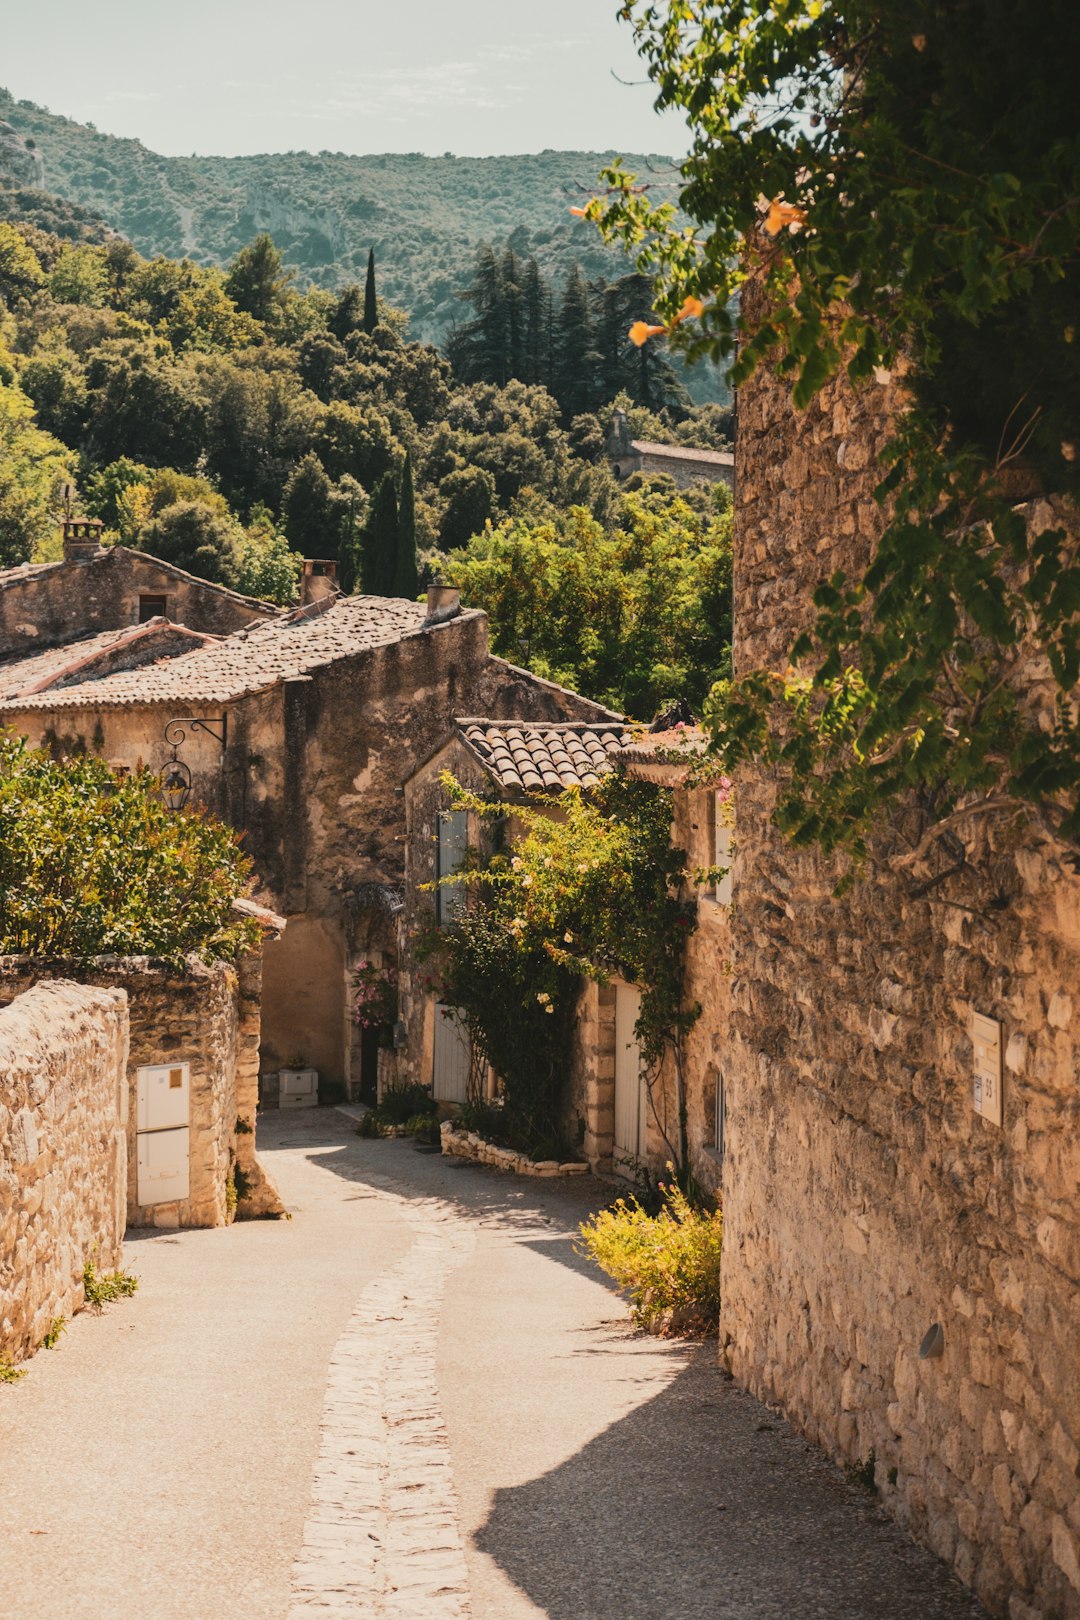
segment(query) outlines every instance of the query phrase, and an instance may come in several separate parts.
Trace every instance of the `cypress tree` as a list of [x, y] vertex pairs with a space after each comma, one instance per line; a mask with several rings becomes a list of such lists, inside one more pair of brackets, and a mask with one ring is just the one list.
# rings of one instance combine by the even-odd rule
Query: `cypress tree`
[[370, 595], [389, 596], [394, 593], [398, 539], [398, 504], [394, 476], [387, 472], [376, 486], [363, 539], [361, 568], [363, 592]]
[[397, 541], [393, 593], [395, 597], [413, 600], [417, 597], [419, 589], [415, 524], [415, 494], [411, 455], [407, 452], [403, 470], [397, 514]]
[[374, 251], [371, 247], [369, 254], [364, 301], [363, 330], [370, 335], [376, 330], [378, 322]]

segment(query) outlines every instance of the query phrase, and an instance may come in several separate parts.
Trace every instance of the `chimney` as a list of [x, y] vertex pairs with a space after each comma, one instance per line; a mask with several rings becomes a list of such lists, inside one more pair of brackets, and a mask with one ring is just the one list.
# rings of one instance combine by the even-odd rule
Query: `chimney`
[[440, 622], [456, 615], [460, 610], [460, 594], [459, 589], [442, 584], [431, 584], [427, 590], [427, 622]]
[[63, 523], [63, 556], [65, 561], [89, 560], [99, 555], [101, 551], [100, 538], [103, 525], [99, 519], [75, 518], [67, 517]]
[[301, 606], [307, 606], [337, 593], [337, 561], [325, 559], [304, 559], [301, 583]]

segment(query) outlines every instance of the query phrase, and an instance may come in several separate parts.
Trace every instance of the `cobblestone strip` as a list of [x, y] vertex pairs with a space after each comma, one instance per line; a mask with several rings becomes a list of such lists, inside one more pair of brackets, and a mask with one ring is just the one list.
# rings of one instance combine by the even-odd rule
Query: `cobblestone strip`
[[402, 1261], [366, 1288], [332, 1356], [310, 1507], [302, 1548], [294, 1567], [290, 1620], [346, 1616], [374, 1620], [467, 1620], [469, 1612], [468, 1574], [458, 1525], [448, 1442], [436, 1384], [436, 1349], [440, 1302], [448, 1275], [475, 1246], [472, 1228], [440, 1204], [400, 1201], [402, 1213], [415, 1229], [415, 1242]]

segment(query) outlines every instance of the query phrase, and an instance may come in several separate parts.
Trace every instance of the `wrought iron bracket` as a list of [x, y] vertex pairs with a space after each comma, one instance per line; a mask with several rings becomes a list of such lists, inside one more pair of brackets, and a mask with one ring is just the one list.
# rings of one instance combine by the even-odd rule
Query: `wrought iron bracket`
[[186, 739], [185, 727], [192, 732], [202, 731], [213, 737], [224, 750], [227, 743], [227, 715], [205, 719], [193, 717], [177, 717], [169, 720], [165, 725], [163, 734], [165, 742], [175, 750], [181, 746]]

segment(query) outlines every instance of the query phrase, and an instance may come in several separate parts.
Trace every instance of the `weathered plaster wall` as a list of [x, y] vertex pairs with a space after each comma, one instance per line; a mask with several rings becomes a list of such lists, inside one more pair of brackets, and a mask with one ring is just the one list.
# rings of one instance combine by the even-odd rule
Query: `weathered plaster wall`
[[124, 1122], [128, 1028], [126, 997], [121, 989], [94, 989], [59, 981], [32, 988], [0, 1012], [0, 1361], [16, 1362], [38, 1348], [56, 1316], [70, 1317], [83, 1302], [82, 1274], [89, 1260], [103, 1272], [119, 1266], [124, 1229], [127, 1161]]
[[[538, 719], [592, 718], [607, 713], [596, 705], [489, 656], [485, 616], [470, 615], [326, 667], [310, 679], [286, 683], [283, 700], [283, 742], [279, 752], [282, 808], [272, 824], [276, 853], [253, 835], [248, 841], [269, 902], [291, 920], [283, 940], [268, 951], [264, 1023], [267, 1068], [282, 1059], [284, 1048], [302, 1048], [329, 1086], [354, 1086], [359, 1077], [345, 1069], [354, 1047], [347, 1018], [347, 979], [353, 958], [368, 945], [371, 921], [355, 898], [365, 884], [400, 892], [404, 883], [406, 834], [404, 788], [405, 779], [452, 734], [455, 716], [480, 714]], [[312, 950], [307, 957], [297, 919], [305, 914]], [[296, 991], [296, 974], [302, 974], [308, 991]]]
[[119, 546], [105, 550], [95, 558], [6, 571], [0, 579], [0, 657], [31, 652], [38, 648], [139, 622], [139, 595], [166, 596], [166, 618], [196, 630], [223, 635], [275, 614], [278, 608], [223, 590], [145, 554]]
[[[231, 1218], [226, 1187], [242, 1141], [243, 1165], [255, 1152], [251, 1073], [240, 1065], [253, 1033], [252, 981], [249, 975], [242, 997], [237, 969], [225, 963], [204, 964], [192, 959], [179, 971], [147, 958], [99, 958], [86, 963], [0, 957], [0, 1004], [45, 979], [76, 978], [83, 984], [126, 990], [129, 1008], [127, 1221], [130, 1226], [220, 1226]], [[142, 1207], [137, 1202], [136, 1137], [137, 1070], [140, 1066], [190, 1063], [190, 1190], [188, 1199]], [[252, 1126], [251, 1134], [235, 1130], [239, 1116]]]
[[[769, 825], [774, 786], [748, 770], [737, 783], [732, 1040], [728, 1051], [721, 1352], [737, 1378], [764, 1399], [779, 1402], [810, 1435], [843, 1459], [873, 1459], [884, 1505], [953, 1565], [993, 1611], [1017, 1620], [1080, 1616], [1080, 1089], [1080, 886], [1055, 848], [1028, 830], [991, 829], [970, 852], [978, 871], [926, 894], [874, 865], [841, 901], [831, 896], [836, 872], [783, 844]], [[871, 494], [891, 403], [889, 389], [833, 387], [797, 418], [776, 382], [756, 380], [740, 396], [740, 478], [735, 527], [736, 668], [782, 667], [818, 579], [865, 556], [882, 522]], [[973, 1113], [971, 1010], [1002, 1020], [1006, 1055], [1003, 1129]], [[919, 1344], [933, 1322], [944, 1328], [944, 1356], [920, 1361]]]

